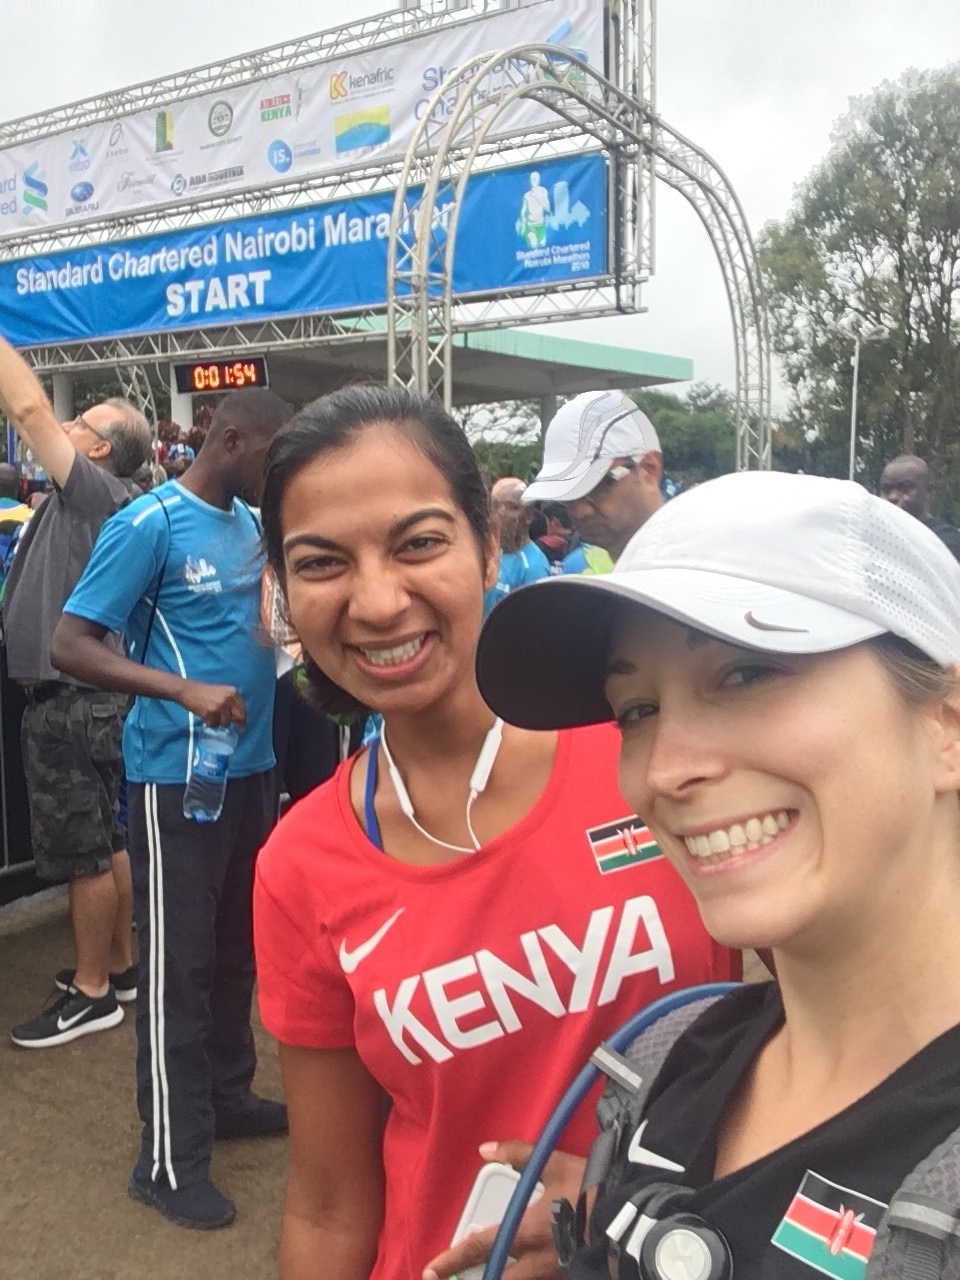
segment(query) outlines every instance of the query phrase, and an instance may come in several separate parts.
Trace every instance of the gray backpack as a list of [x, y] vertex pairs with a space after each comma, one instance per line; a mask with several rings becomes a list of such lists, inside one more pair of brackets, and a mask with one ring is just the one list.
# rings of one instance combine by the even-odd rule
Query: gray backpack
[[[911, 1171], [894, 1195], [879, 1227], [864, 1280], [960, 1280], [960, 1127]], [[666, 1014], [636, 1038], [622, 1056], [602, 1044], [592, 1056], [592, 1063], [608, 1077], [609, 1082], [596, 1110], [600, 1133], [589, 1155], [583, 1184], [584, 1190], [598, 1186], [608, 1171], [622, 1133], [631, 1131], [639, 1124], [649, 1090], [674, 1042], [718, 997], [708, 997]]]

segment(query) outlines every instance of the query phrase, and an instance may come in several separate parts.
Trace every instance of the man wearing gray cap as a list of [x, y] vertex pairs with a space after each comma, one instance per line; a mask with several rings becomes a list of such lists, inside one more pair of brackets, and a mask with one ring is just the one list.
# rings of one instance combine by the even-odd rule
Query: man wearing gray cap
[[541, 470], [522, 496], [525, 504], [548, 500], [564, 502], [574, 525], [584, 541], [604, 548], [614, 560], [621, 554], [629, 539], [663, 503], [661, 490], [662, 454], [655, 428], [635, 403], [618, 390], [582, 393], [562, 406], [549, 425], [544, 438], [544, 455]]

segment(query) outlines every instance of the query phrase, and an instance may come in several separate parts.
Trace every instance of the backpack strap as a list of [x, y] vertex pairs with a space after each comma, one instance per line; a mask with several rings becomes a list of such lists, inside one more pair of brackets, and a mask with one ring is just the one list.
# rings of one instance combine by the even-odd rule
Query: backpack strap
[[709, 996], [678, 1008], [660, 1018], [633, 1040], [622, 1055], [602, 1043], [591, 1057], [592, 1063], [608, 1077], [609, 1082], [597, 1105], [597, 1119], [600, 1132], [589, 1151], [580, 1194], [599, 1186], [609, 1172], [624, 1135], [632, 1133], [639, 1123], [652, 1085], [675, 1042], [701, 1014], [721, 997]]
[[910, 1172], [894, 1195], [879, 1227], [863, 1280], [960, 1280], [960, 1128], [952, 1133]]
[[172, 545], [172, 528], [170, 518], [165, 505], [160, 498], [155, 495], [151, 495], [160, 507], [167, 525], [167, 545], [161, 565], [152, 601], [140, 659], [140, 665], [145, 665], [146, 656], [157, 613], [160, 593], [162, 587]]

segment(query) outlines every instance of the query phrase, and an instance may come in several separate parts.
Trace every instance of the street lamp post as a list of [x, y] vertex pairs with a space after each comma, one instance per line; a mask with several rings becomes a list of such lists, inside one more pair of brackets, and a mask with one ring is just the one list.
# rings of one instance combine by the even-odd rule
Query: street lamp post
[[855, 338], [854, 355], [852, 361], [853, 370], [852, 383], [850, 428], [849, 451], [849, 479], [854, 480], [856, 453], [856, 435], [859, 364], [861, 339], [858, 334]]
[[857, 409], [860, 351], [862, 342], [877, 339], [885, 336], [885, 330], [879, 327], [875, 327], [854, 334], [854, 354], [851, 361], [853, 372], [852, 380], [849, 455], [849, 479], [854, 480], [856, 456], [857, 417]]

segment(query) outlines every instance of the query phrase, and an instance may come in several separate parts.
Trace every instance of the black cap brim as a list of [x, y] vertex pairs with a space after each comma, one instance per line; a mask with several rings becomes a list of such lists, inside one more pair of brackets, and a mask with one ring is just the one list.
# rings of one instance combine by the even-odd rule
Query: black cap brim
[[604, 694], [605, 669], [614, 617], [622, 605], [622, 595], [605, 587], [603, 577], [573, 576], [546, 579], [508, 594], [494, 609], [481, 632], [476, 661], [477, 680], [482, 695], [495, 714], [520, 727], [539, 730], [564, 728], [610, 721], [613, 715]]

